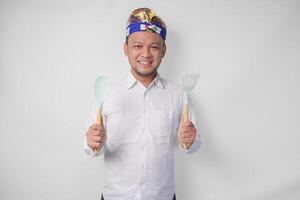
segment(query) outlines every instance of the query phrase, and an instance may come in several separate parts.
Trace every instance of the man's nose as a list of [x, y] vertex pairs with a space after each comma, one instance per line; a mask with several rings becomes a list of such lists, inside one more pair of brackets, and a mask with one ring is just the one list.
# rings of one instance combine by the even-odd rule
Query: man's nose
[[142, 51], [142, 55], [145, 57], [150, 57], [151, 56], [150, 49], [151, 48], [145, 47], [144, 47]]

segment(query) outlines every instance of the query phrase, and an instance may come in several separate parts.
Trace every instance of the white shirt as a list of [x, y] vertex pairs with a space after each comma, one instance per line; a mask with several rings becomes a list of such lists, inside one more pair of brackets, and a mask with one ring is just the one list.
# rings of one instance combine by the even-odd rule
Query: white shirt
[[[85, 137], [84, 145], [85, 151], [93, 157], [104, 154], [105, 171], [106, 179], [103, 194], [105, 200], [171, 200], [175, 192], [174, 181], [174, 157], [173, 153], [174, 147], [180, 147], [178, 140], [177, 134], [183, 107], [183, 93], [181, 89], [170, 82], [157, 75], [151, 84], [146, 89], [130, 72], [129, 76], [117, 82], [111, 86], [109, 94], [103, 104], [103, 112], [104, 126], [106, 131], [107, 137], [105, 144], [99, 153], [94, 153], [87, 144]], [[190, 154], [198, 150], [201, 144], [199, 133], [198, 131], [194, 142], [186, 153]], [[190, 119], [198, 130], [194, 115], [190, 111]], [[94, 124], [95, 119], [89, 125]]]

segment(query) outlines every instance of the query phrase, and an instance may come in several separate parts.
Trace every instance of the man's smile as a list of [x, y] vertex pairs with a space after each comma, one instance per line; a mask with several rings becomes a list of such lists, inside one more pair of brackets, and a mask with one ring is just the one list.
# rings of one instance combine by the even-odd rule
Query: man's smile
[[147, 66], [145, 67], [149, 66], [152, 66], [153, 61], [148, 61], [138, 60], [137, 62], [142, 66]]
[[143, 64], [152, 64], [152, 61], [138, 61], [138, 63]]

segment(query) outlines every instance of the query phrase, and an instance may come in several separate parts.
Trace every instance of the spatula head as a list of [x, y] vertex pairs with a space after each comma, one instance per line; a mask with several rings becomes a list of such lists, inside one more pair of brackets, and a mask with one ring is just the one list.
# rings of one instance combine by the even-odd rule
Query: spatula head
[[109, 82], [107, 77], [103, 76], [98, 76], [94, 83], [94, 93], [97, 100], [99, 106], [101, 106], [101, 105], [105, 98], [108, 92], [109, 88]]
[[194, 88], [196, 84], [198, 79], [199, 79], [199, 73], [188, 73], [182, 72], [181, 75], [181, 82], [183, 90], [189, 92]]

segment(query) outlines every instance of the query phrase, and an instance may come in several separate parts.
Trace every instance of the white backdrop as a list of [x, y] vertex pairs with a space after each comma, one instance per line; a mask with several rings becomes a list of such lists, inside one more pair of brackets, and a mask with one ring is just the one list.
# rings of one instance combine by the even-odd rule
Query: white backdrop
[[202, 1], [158, 0], [147, 1], [83, 0], [53, 0], [49, 1], [33, 0], [0, 0], [0, 129], [0, 200], [7, 200], [70, 200], [99, 199], [103, 185], [103, 157], [93, 159], [85, 155], [81, 148], [82, 137], [86, 130], [86, 122], [91, 111], [90, 104], [94, 99], [92, 85], [97, 75], [106, 75], [115, 80], [128, 72], [129, 66], [122, 49], [125, 32], [125, 24], [129, 14], [134, 8], [146, 6], [155, 10], [166, 22], [168, 27], [167, 44], [167, 54], [160, 68], [160, 74], [177, 83], [180, 71], [196, 71], [200, 73], [198, 85], [192, 93], [193, 102], [196, 114], [200, 122], [203, 147], [196, 153], [188, 157], [176, 149], [176, 191], [178, 200], [300, 200], [300, 114], [300, 79], [300, 1], [294, 0], [233, 0], [229, 1], [213, 0]]

